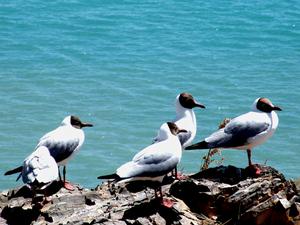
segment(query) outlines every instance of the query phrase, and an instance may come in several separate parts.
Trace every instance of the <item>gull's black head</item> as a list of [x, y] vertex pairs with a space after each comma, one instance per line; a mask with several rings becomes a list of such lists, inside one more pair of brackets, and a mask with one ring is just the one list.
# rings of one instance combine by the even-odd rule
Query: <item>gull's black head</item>
[[205, 108], [205, 106], [204, 105], [199, 103], [196, 101], [195, 100], [191, 94], [187, 93], [181, 93], [179, 96], [178, 100], [181, 106], [185, 108], [190, 109], [197, 107], [201, 108]]
[[177, 125], [175, 123], [171, 122], [167, 122], [168, 126], [170, 130], [173, 135], [177, 135], [179, 133], [183, 132], [187, 132], [187, 131], [183, 129], [179, 129]]
[[274, 110], [278, 111], [282, 111], [280, 107], [276, 106], [273, 105], [271, 101], [267, 98], [259, 98], [256, 103], [256, 109], [263, 112], [269, 113], [273, 111]]
[[73, 127], [80, 129], [84, 127], [92, 127], [93, 125], [89, 123], [84, 123], [77, 117], [72, 115], [70, 119], [70, 122]]

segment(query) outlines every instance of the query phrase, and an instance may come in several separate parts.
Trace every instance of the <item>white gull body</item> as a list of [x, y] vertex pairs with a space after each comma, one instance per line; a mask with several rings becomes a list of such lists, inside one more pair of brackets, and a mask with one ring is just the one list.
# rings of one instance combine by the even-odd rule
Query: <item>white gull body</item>
[[39, 142], [36, 148], [41, 146], [45, 146], [49, 149], [50, 153], [54, 158], [59, 166], [65, 166], [74, 154], [79, 151], [84, 141], [85, 137], [83, 130], [75, 127], [71, 123], [71, 116], [67, 116], [62, 122], [60, 126], [54, 130], [49, 132], [42, 137]]
[[56, 162], [52, 156], [50, 155], [49, 151], [46, 147], [42, 146], [38, 148], [25, 159], [23, 163], [23, 166], [21, 174], [23, 182], [27, 184], [37, 186], [41, 185], [41, 189], [45, 188], [49, 183], [57, 179], [58, 177], [58, 168]]
[[[64, 179], [64, 183], [66, 183], [65, 180], [66, 169], [65, 167], [67, 163], [74, 154], [79, 150], [82, 145], [84, 141], [84, 133], [81, 128], [86, 127], [90, 127], [94, 125], [87, 123], [81, 122], [79, 118], [75, 116], [66, 116], [59, 127], [52, 131], [44, 135], [39, 141], [35, 149], [36, 150], [42, 147], [46, 147], [49, 151], [50, 155], [54, 158], [58, 166], [64, 166], [64, 172], [63, 170]], [[16, 173], [21, 172], [24, 166], [20, 166], [16, 168], [8, 171], [4, 175], [10, 175]], [[59, 172], [60, 179], [61, 177]]]
[[114, 174], [99, 176], [98, 179], [113, 179], [114, 182], [118, 182], [147, 181], [147, 185], [153, 187], [155, 191], [155, 198], [160, 200], [160, 203], [165, 206], [170, 208], [173, 204], [172, 201], [163, 198], [162, 190], [161, 187], [164, 176], [175, 168], [181, 159], [182, 153], [182, 147], [180, 142], [176, 134], [187, 131], [183, 130], [179, 130], [177, 126], [173, 122], [168, 122], [163, 124], [160, 128], [160, 136], [162, 139], [161, 141], [153, 144], [145, 148], [136, 154], [131, 161], [124, 164], [118, 168]]
[[[164, 123], [160, 129], [160, 133], [162, 141], [153, 144], [145, 148], [136, 154], [131, 161], [126, 163], [121, 166], [116, 170], [116, 174], [97, 177], [100, 179], [105, 179], [114, 178], [120, 182], [126, 182], [140, 180], [146, 180], [162, 182], [163, 178], [166, 174], [174, 169], [181, 159], [182, 153], [181, 144], [176, 134], [172, 130], [172, 123]], [[175, 128], [178, 129], [175, 124]]]
[[281, 111], [279, 107], [273, 105], [269, 99], [265, 98], [259, 98], [254, 101], [252, 108], [252, 111], [241, 115], [233, 119], [221, 129], [213, 133], [202, 141], [186, 148], [187, 150], [196, 149], [219, 148], [227, 148], [247, 150], [248, 154], [249, 165], [251, 165], [251, 149], [263, 143], [271, 137], [274, 133], [278, 126], [279, 120], [277, 115], [276, 110]]

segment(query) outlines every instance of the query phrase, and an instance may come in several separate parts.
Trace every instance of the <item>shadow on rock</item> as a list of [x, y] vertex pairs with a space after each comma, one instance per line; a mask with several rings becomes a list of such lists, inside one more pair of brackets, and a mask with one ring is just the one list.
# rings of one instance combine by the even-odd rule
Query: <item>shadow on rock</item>
[[161, 185], [159, 182], [143, 181], [144, 180], [137, 181], [133, 181], [129, 183], [126, 185], [126, 189], [130, 192], [134, 193], [139, 192], [147, 188], [150, 188], [155, 189], [162, 185], [166, 185], [171, 184], [174, 182], [174, 178], [171, 176], [165, 176]]
[[[18, 198], [19, 197], [28, 198], [32, 198], [34, 197], [34, 193], [32, 189], [29, 186], [25, 185], [21, 187], [21, 188], [13, 190], [8, 194], [8, 199]], [[44, 194], [48, 196], [50, 196], [58, 192], [62, 187], [62, 183], [58, 181], [53, 181], [51, 184], [44, 189], [42, 190], [38, 190], [37, 189], [36, 194]]]
[[122, 219], [126, 220], [127, 219], [131, 220], [135, 220], [140, 217], [149, 217], [157, 213], [162, 217], [164, 218], [167, 224], [174, 224], [174, 222], [180, 220], [180, 217], [178, 213], [175, 209], [171, 208], [167, 208], [161, 205], [158, 201], [154, 199], [152, 201], [133, 206], [133, 207], [125, 211]]
[[[51, 218], [48, 218], [46, 214], [45, 214], [40, 211], [41, 207], [36, 203], [35, 205], [36, 201], [42, 201], [44, 195], [50, 196], [58, 192], [62, 187], [62, 183], [58, 181], [54, 181], [48, 186], [42, 190], [37, 190], [35, 194], [33, 190], [29, 186], [25, 185], [18, 189], [13, 190], [9, 193], [8, 198], [10, 200], [14, 200], [20, 197], [24, 198], [23, 203], [19, 206], [9, 206], [4, 207], [1, 213], [1, 217], [7, 221], [7, 224], [14, 225], [19, 225], [21, 220], [23, 225], [32, 224], [32, 222], [37, 220], [42, 215], [46, 221], [51, 222]], [[32, 202], [28, 206], [26, 202], [28, 198], [32, 198]], [[37, 194], [42, 194], [42, 196], [38, 196]]]
[[[233, 185], [238, 183], [249, 178], [253, 178], [257, 176], [250, 167], [244, 168], [238, 168], [234, 166], [228, 165], [230, 166], [221, 166], [204, 170], [190, 176], [191, 178], [196, 179], [202, 179], [202, 178], [211, 180], [211, 181]], [[263, 176], [267, 174], [270, 175], [274, 175], [278, 176], [279, 172], [274, 169], [273, 168], [271, 172], [269, 166], [256, 164], [254, 165], [261, 170], [261, 172], [258, 176]], [[280, 175], [281, 179], [285, 179], [283, 175]]]
[[9, 199], [20, 197], [28, 198], [32, 198], [33, 197], [33, 193], [31, 189], [26, 185], [25, 185], [20, 188], [16, 190], [12, 190], [12, 191], [13, 192], [9, 193], [8, 198]]
[[40, 215], [41, 214], [39, 209], [37, 208], [33, 208], [25, 210], [24, 210], [21, 205], [20, 207], [16, 207], [12, 208], [6, 207], [2, 210], [1, 215], [6, 221], [7, 219], [7, 224], [14, 225], [19, 225], [21, 220], [23, 225], [28, 225], [30, 224], [37, 219]]

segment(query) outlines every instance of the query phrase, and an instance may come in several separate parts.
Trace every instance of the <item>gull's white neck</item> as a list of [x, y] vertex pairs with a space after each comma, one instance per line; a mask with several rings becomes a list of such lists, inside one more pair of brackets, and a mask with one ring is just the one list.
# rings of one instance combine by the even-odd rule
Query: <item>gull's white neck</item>
[[274, 130], [278, 127], [279, 121], [277, 114], [275, 111], [271, 111], [273, 112], [269, 113], [271, 118], [272, 128]]
[[68, 117], [65, 117], [60, 126], [71, 126], [71, 122], [69, 121], [71, 121], [71, 117], [70, 116], [66, 116]]
[[275, 131], [278, 126], [279, 122], [279, 119], [277, 113], [274, 111], [273, 111], [269, 113], [263, 112], [255, 108], [254, 107], [252, 111], [255, 113], [257, 113], [261, 115], [264, 115], [270, 119], [271, 125], [270, 129]]
[[176, 107], [176, 117], [175, 121], [181, 120], [181, 119], [185, 118], [191, 120], [193, 124], [196, 124], [196, 117], [194, 112], [193, 109], [187, 109], [180, 106], [178, 107]]

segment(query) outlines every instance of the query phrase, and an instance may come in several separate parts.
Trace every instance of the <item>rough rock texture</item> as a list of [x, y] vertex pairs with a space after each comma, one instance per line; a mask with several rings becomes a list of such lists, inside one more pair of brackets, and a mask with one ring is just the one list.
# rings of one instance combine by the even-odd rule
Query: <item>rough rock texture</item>
[[166, 180], [163, 190], [166, 198], [173, 199], [175, 203], [172, 208], [163, 207], [154, 198], [154, 191], [148, 188], [144, 189], [142, 183], [133, 184], [127, 187], [105, 183], [92, 190], [85, 189], [78, 187], [72, 192], [62, 189], [55, 183], [50, 187], [52, 192], [52, 201], [41, 207], [37, 204], [32, 202], [32, 192], [25, 186], [0, 193], [0, 209], [1, 213], [0, 224], [107, 224], [125, 225], [130, 224], [139, 225], [158, 224], [181, 224], [186, 225], [197, 224], [201, 225], [216, 224], [232, 225], [237, 224], [250, 225], [283, 225], [300, 224], [300, 197], [294, 182], [285, 180], [284, 176], [271, 167], [262, 167], [263, 173], [257, 178], [249, 178], [249, 171], [231, 166], [221, 167], [212, 168], [193, 175], [184, 180], [174, 181], [170, 178]]

